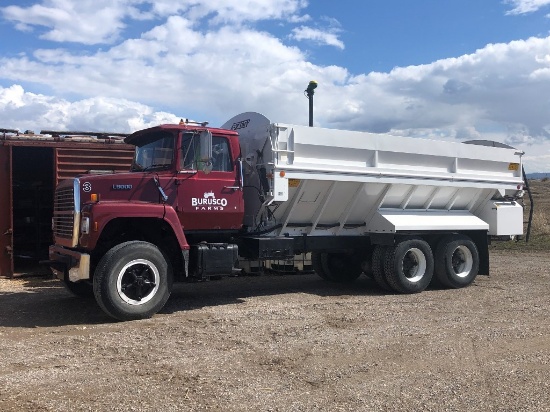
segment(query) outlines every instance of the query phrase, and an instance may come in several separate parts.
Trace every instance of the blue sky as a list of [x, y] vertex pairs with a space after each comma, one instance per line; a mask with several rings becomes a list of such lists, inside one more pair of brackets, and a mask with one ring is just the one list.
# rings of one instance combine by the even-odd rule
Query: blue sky
[[367, 1], [257, 0], [0, 0], [0, 128], [31, 129], [71, 129], [127, 132], [155, 124], [175, 121], [184, 116], [216, 125], [243, 111], [260, 111], [273, 121], [307, 124], [307, 102], [302, 92], [311, 78], [320, 82], [315, 97], [315, 122], [318, 126], [452, 140], [487, 139], [506, 143], [526, 151], [525, 165], [528, 172], [550, 172], [550, 0], [371, 0]]

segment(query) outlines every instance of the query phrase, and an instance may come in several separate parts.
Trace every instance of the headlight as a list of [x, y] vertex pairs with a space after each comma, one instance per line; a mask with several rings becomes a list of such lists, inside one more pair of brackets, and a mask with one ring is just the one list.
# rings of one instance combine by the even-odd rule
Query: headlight
[[81, 218], [80, 229], [82, 234], [89, 234], [90, 230], [90, 221], [89, 217], [83, 217]]

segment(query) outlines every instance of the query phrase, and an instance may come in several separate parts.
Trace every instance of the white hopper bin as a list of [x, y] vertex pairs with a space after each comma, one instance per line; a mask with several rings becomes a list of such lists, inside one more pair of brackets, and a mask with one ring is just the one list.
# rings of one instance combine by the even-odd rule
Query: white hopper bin
[[[431, 139], [403, 137], [384, 134], [316, 128], [272, 122], [258, 113], [249, 112], [233, 117], [221, 127], [239, 131], [245, 166], [245, 202], [247, 206], [247, 225], [253, 230], [282, 235], [367, 235], [371, 233], [396, 233], [402, 231], [442, 231], [485, 230], [494, 235], [519, 235], [523, 233], [522, 206], [513, 200], [507, 201], [522, 189], [522, 152], [509, 147], [492, 147]], [[257, 199], [263, 167], [269, 182], [264, 203]], [[494, 207], [495, 202], [504, 202], [506, 207]]]

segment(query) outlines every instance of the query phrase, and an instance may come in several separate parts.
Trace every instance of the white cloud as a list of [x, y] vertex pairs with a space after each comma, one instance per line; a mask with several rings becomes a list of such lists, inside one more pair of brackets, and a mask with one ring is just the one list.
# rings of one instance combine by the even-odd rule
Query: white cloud
[[46, 0], [42, 3], [33, 5], [29, 7], [11, 6], [0, 9], [5, 19], [15, 23], [17, 29], [28, 31], [36, 26], [46, 28], [46, 32], [40, 36], [44, 39], [59, 42], [73, 42], [85, 44], [108, 43], [114, 41], [125, 26], [123, 19], [130, 15], [136, 14], [136, 10], [131, 3], [119, 0], [82, 0], [75, 2], [64, 0]]
[[345, 76], [345, 70], [317, 67], [307, 62], [302, 52], [298, 48], [286, 46], [278, 39], [267, 33], [245, 28], [226, 26], [204, 33], [194, 30], [189, 20], [175, 15], [139, 38], [127, 40], [111, 48], [86, 55], [61, 49], [39, 49], [33, 55], [14, 58], [0, 58], [0, 76], [20, 83], [31, 82], [45, 85], [59, 95], [106, 96], [129, 99], [175, 109], [183, 116], [196, 117], [191, 111], [203, 111], [220, 120], [227, 116], [227, 110], [245, 109], [268, 110], [274, 101], [286, 102], [284, 112], [291, 114], [295, 111], [289, 101], [303, 99], [302, 92], [310, 78], [321, 77], [330, 82], [339, 81]]
[[[389, 73], [372, 73], [351, 78], [339, 92], [330, 93], [330, 98], [325, 101], [321, 96], [322, 83], [318, 93], [318, 103], [328, 115], [325, 119], [336, 126], [385, 132], [394, 129], [418, 129], [446, 127], [451, 130], [447, 135], [454, 136], [456, 130], [478, 125], [504, 130], [500, 140], [506, 139], [511, 130], [520, 124], [530, 136], [546, 139], [550, 137], [547, 130], [550, 120], [547, 115], [550, 104], [550, 83], [542, 73], [550, 69], [550, 64], [547, 59], [541, 59], [550, 49], [550, 38], [533, 38], [528, 40], [487, 46], [470, 55], [437, 61], [427, 65], [398, 68]], [[334, 107], [342, 108], [335, 112]]]
[[345, 47], [343, 42], [338, 38], [338, 34], [332, 30], [328, 31], [317, 29], [306, 26], [302, 26], [292, 30], [292, 38], [299, 41], [306, 40], [310, 40], [316, 43], [323, 45], [327, 45], [336, 47], [340, 49], [344, 49]]
[[[196, 0], [109, 1], [115, 15], [113, 22], [118, 29], [102, 32], [103, 23], [92, 13], [88, 22], [97, 25], [98, 36], [71, 26], [62, 35], [83, 35], [85, 44], [110, 39], [115, 43], [109, 47], [74, 50], [62, 47], [37, 49], [32, 53], [0, 58], [0, 80], [13, 86], [0, 89], [0, 126], [20, 129], [61, 128], [119, 131], [129, 131], [150, 125], [188, 117], [218, 125], [239, 112], [261, 111], [274, 121], [307, 124], [307, 102], [302, 92], [312, 78], [320, 82], [315, 97], [315, 122], [321, 126], [461, 140], [480, 138], [507, 142], [524, 150], [538, 170], [550, 170], [548, 143], [550, 139], [550, 38], [534, 38], [502, 44], [491, 44], [470, 54], [422, 65], [397, 68], [388, 73], [368, 73], [352, 76], [344, 67], [314, 65], [302, 49], [285, 44], [286, 36], [278, 37], [242, 22], [269, 19], [289, 21], [304, 18], [304, 0], [213, 0], [208, 3]], [[337, 22], [325, 20], [326, 30], [294, 31], [294, 35], [342, 48]], [[153, 19], [149, 29], [132, 38], [118, 40], [126, 19]], [[64, 1], [74, 5], [75, 22], [85, 18], [88, 2]], [[35, 29], [39, 13], [34, 11], [19, 22]], [[61, 15], [56, 15], [41, 26], [62, 29]], [[42, 6], [61, 9], [62, 0], [51, 0]], [[116, 11], [122, 4], [133, 7], [133, 11]], [[31, 94], [37, 84], [43, 94]], [[205, 19], [198, 25], [195, 15]]]
[[512, 4], [513, 9], [507, 12], [507, 14], [512, 15], [516, 15], [530, 13], [535, 12], [544, 7], [550, 5], [550, 0], [507, 0], [506, 3]]
[[207, 1], [193, 0], [162, 0], [160, 1], [151, 1], [154, 10], [159, 10], [159, 3], [162, 3], [161, 9], [168, 13], [173, 14], [175, 4], [181, 12], [189, 12], [190, 17], [194, 19], [201, 19], [210, 15], [210, 23], [216, 24], [225, 23], [237, 23], [259, 21], [263, 20], [298, 19], [300, 11], [308, 5], [307, 0], [211, 0]]
[[44, 0], [42, 2], [28, 7], [8, 6], [0, 9], [5, 19], [14, 23], [17, 30], [29, 31], [36, 27], [45, 28], [46, 32], [41, 35], [42, 39], [58, 42], [71, 42], [89, 45], [104, 43], [110, 44], [117, 40], [127, 26], [127, 22], [133, 20], [156, 20], [177, 15], [186, 15], [197, 27], [203, 23], [203, 19], [208, 18], [208, 24], [213, 25], [227, 23], [238, 24], [263, 20], [284, 19], [295, 22], [308, 20], [309, 16], [300, 16], [300, 11], [307, 6], [307, 0], [211, 0], [207, 2], [198, 0]]
[[155, 111], [150, 107], [145, 105], [123, 99], [104, 98], [98, 97], [71, 102], [64, 99], [27, 92], [19, 85], [14, 85], [8, 88], [0, 88], [0, 97], [1, 127], [17, 129], [21, 131], [30, 130], [37, 132], [44, 129], [104, 131], [113, 132], [132, 132], [139, 129], [163, 123], [173, 123], [179, 121], [178, 117], [170, 113]]

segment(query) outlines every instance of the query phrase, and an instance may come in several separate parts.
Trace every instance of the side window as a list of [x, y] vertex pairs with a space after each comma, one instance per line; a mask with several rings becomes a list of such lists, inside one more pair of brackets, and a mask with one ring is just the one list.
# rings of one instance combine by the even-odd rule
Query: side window
[[197, 168], [196, 159], [197, 161], [199, 150], [199, 139], [198, 135], [187, 133], [183, 135], [182, 144], [182, 152], [180, 158], [180, 170], [196, 170]]
[[[187, 133], [183, 135], [180, 160], [180, 170], [198, 170], [200, 165], [196, 165], [200, 155], [200, 140], [198, 134]], [[212, 170], [229, 172], [233, 170], [229, 150], [229, 144], [226, 138], [218, 136], [212, 136]]]
[[217, 136], [213, 136], [212, 141], [212, 155], [213, 171], [223, 171], [227, 172], [232, 171], [232, 165], [230, 156], [228, 140], [226, 138]]

